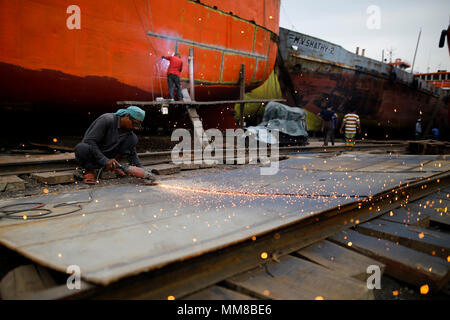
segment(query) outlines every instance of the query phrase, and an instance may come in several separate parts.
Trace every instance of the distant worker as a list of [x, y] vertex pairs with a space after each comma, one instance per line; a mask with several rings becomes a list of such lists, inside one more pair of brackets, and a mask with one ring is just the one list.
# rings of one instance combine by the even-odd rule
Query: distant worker
[[180, 76], [183, 66], [183, 62], [179, 53], [176, 53], [172, 56], [162, 56], [162, 58], [170, 61], [167, 73], [168, 84], [169, 94], [172, 101], [174, 100], [174, 86], [176, 86], [178, 100], [181, 101], [183, 96], [182, 95], [180, 85]]
[[415, 136], [416, 140], [419, 140], [422, 134], [422, 131], [421, 118], [419, 118], [416, 123], [415, 128]]
[[332, 129], [332, 133], [331, 137], [332, 145], [334, 145], [335, 137], [335, 131], [337, 127], [338, 122], [338, 118], [339, 119], [337, 114], [335, 113], [332, 118], [332, 125], [333, 123]]
[[439, 136], [440, 132], [438, 128], [436, 127], [432, 129], [433, 139], [439, 141]]
[[114, 113], [106, 113], [97, 118], [88, 128], [81, 142], [75, 148], [75, 156], [83, 172], [83, 182], [87, 184], [96, 184], [94, 173], [96, 169], [104, 168], [108, 171], [114, 171], [120, 175], [125, 175], [125, 173], [119, 169], [122, 165], [117, 161], [123, 157], [127, 158], [130, 165], [142, 168], [141, 163], [137, 155], [136, 148], [138, 139], [133, 130], [138, 130], [145, 116], [145, 111], [136, 106], [132, 106], [125, 109], [121, 109]]
[[328, 146], [328, 142], [330, 139], [333, 146], [334, 146], [335, 141], [334, 136], [334, 119], [337, 119], [337, 115], [333, 110], [332, 112], [332, 108], [330, 105], [319, 113], [318, 112], [318, 117], [322, 119], [322, 131], [324, 135], [324, 146]]
[[354, 146], [356, 142], [355, 140], [356, 132], [361, 133], [360, 119], [358, 115], [356, 113], [352, 112], [345, 115], [340, 129], [340, 133], [344, 135], [344, 127], [345, 129], [345, 145], [348, 146]]

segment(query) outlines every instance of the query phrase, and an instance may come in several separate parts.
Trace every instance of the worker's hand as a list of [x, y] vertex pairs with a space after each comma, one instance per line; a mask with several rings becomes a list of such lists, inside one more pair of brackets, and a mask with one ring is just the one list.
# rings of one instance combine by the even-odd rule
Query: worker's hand
[[107, 169], [112, 171], [113, 170], [117, 168], [115, 167], [119, 167], [121, 166], [119, 162], [115, 159], [111, 159], [107, 161], [106, 166]]

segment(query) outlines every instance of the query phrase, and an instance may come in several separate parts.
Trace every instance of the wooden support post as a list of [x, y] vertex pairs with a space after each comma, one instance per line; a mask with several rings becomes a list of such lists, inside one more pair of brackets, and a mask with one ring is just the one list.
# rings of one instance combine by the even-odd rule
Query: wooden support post
[[[241, 64], [240, 74], [239, 78], [240, 86], [240, 100], [244, 100], [245, 96], [245, 65], [243, 64]], [[244, 127], [244, 118], [245, 120], [244, 113], [244, 109], [245, 103], [240, 103], [240, 119], [239, 124], [241, 129], [245, 128]]]
[[188, 59], [189, 65], [189, 76], [190, 92], [190, 96], [192, 101], [195, 101], [195, 95], [194, 76], [194, 52], [193, 48], [189, 48], [189, 55]]
[[[204, 132], [202, 123], [196, 109], [195, 105], [188, 105], [187, 108], [188, 114], [192, 122], [193, 126], [194, 139], [199, 143], [198, 145], [204, 148], [206, 143], [203, 139], [203, 134]], [[189, 65], [189, 74], [190, 94], [190, 98], [185, 96], [184, 101], [189, 102], [195, 101], [195, 97], [194, 74], [194, 52], [193, 48], [189, 48], [189, 55], [188, 59]]]
[[197, 144], [203, 148], [207, 145], [207, 141], [203, 140], [204, 131], [202, 123], [198, 114], [197, 111], [196, 107], [192, 105], [190, 105], [187, 109], [189, 117], [191, 120], [193, 127], [194, 139], [199, 143]]

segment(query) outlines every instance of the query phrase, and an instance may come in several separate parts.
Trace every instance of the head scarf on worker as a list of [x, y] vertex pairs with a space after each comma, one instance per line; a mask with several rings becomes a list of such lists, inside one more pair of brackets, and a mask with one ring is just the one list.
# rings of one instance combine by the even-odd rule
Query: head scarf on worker
[[144, 120], [145, 116], [145, 111], [140, 108], [136, 106], [131, 106], [126, 109], [120, 109], [115, 113], [121, 117], [127, 114], [134, 119], [142, 122]]

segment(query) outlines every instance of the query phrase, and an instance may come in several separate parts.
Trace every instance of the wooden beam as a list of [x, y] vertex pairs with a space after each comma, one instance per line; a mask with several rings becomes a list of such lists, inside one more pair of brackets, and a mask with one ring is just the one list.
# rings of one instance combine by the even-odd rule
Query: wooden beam
[[430, 222], [429, 216], [421, 214], [421, 212], [413, 211], [409, 211], [405, 207], [401, 207], [391, 211], [380, 217], [380, 219], [392, 222], [404, 224], [409, 225], [416, 225], [425, 228], [429, 226], [429, 220]]
[[445, 233], [423, 228], [416, 226], [405, 226], [404, 224], [400, 224], [379, 219], [376, 219], [359, 225], [356, 228], [357, 231], [363, 234], [391, 241], [406, 247], [432, 255], [435, 255], [445, 259], [445, 261], [450, 254], [450, 235]]
[[25, 181], [15, 175], [8, 175], [0, 177], [0, 192], [9, 191], [20, 191], [25, 190]]
[[386, 266], [385, 273], [405, 282], [415, 285], [421, 286], [427, 284], [431, 287], [437, 289], [441, 289], [448, 281], [450, 276], [448, 263], [441, 258], [432, 256], [397, 244], [393, 242], [379, 239], [364, 235], [352, 230], [348, 230], [336, 234], [329, 238], [329, 240], [368, 256], [385, 264]]
[[249, 296], [229, 289], [218, 285], [214, 285], [186, 297], [182, 300], [254, 300], [256, 299]]
[[31, 177], [37, 180], [42, 183], [49, 185], [53, 185], [66, 183], [70, 183], [74, 182], [74, 172], [72, 171], [53, 171], [51, 172], [33, 173], [32, 172]]
[[30, 264], [32, 265], [22, 265], [12, 270], [4, 277], [0, 283], [0, 295], [3, 300], [18, 299], [26, 295], [56, 286], [56, 282], [46, 269], [38, 265]]
[[263, 268], [257, 268], [243, 273], [226, 280], [226, 284], [235, 289], [261, 299], [306, 300], [313, 300], [319, 297], [326, 300], [342, 300], [373, 299], [373, 295], [372, 291], [368, 289], [366, 283], [343, 275], [332, 271], [324, 267], [302, 259], [291, 256], [281, 257], [279, 262], [275, 263], [269, 263]]
[[371, 273], [367, 273], [367, 268], [372, 265], [376, 265], [380, 267], [381, 273], [385, 270], [385, 265], [364, 255], [358, 253], [338, 245], [329, 241], [325, 240], [313, 244], [296, 252], [296, 254], [336, 272], [341, 273], [348, 277], [352, 277], [365, 282]]
[[154, 173], [158, 175], [169, 175], [180, 172], [180, 166], [178, 166], [170, 164], [158, 164], [160, 165], [147, 166], [146, 169], [147, 169]]

